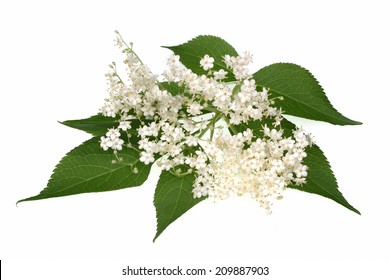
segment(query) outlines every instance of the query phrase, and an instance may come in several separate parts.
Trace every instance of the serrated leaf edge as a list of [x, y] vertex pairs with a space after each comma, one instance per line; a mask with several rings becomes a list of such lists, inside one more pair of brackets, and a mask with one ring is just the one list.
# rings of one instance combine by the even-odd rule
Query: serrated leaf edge
[[[293, 63], [283, 62], [277, 62], [279, 63], [274, 63], [264, 67], [253, 74], [254, 77], [253, 77], [256, 81], [256, 86], [259, 86], [264, 88], [268, 88], [268, 86], [260, 84], [255, 78], [256, 73], [257, 73], [263, 69], [270, 66], [279, 64], [282, 65], [293, 65], [307, 72], [310, 76], [317, 84], [323, 93], [323, 95], [319, 96], [318, 97], [324, 100], [329, 103], [329, 106], [342, 117], [345, 118], [346, 121], [350, 122], [349, 125], [361, 125], [362, 123], [363, 122], [355, 121], [346, 117], [342, 114], [333, 106], [328, 97], [327, 97], [323, 88], [319, 82], [311, 72], [307, 69], [306, 68], [299, 65]], [[323, 112], [318, 110], [318, 109], [307, 104], [299, 100], [297, 100], [289, 95], [286, 95], [279, 91], [270, 88], [270, 91], [278, 94], [284, 98], [292, 100], [297, 103], [303, 104], [303, 105], [308, 107], [322, 114], [326, 115], [330, 118], [335, 120], [338, 121], [338, 119]], [[334, 123], [332, 122], [327, 122], [336, 125], [346, 125], [344, 124]], [[302, 116], [294, 115], [295, 116], [301, 117]], [[303, 117], [307, 120], [308, 118]], [[318, 121], [323, 121], [321, 120], [315, 120]]]

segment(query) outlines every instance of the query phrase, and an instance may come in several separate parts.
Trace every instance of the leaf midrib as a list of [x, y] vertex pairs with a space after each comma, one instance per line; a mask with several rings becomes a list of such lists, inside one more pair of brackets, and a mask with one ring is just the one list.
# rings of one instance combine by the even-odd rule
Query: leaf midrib
[[175, 213], [178, 206], [179, 199], [183, 190], [184, 178], [185, 177], [183, 177], [180, 184], [179, 194], [178, 194], [175, 204], [175, 206], [169, 218], [169, 222], [173, 221], [172, 220], [172, 218], [174, 214]]
[[[174, 208], [168, 220], [169, 224], [170, 222], [171, 224], [172, 218], [178, 207], [178, 205], [179, 199], [183, 190], [184, 178], [185, 180], [184, 175], [183, 177], [180, 184], [179, 190], [179, 194], [177, 195], [177, 199], [176, 199]], [[165, 186], [169, 185], [169, 182], [173, 181], [177, 178], [171, 178], [171, 179], [165, 182], [164, 185]], [[167, 192], [166, 192], [164, 197], [170, 192], [175, 190], [170, 189], [172, 190]]]
[[[278, 90], [270, 89], [272, 93], [273, 92], [274, 92], [282, 96], [287, 99], [289, 99], [298, 103], [302, 106], [307, 107], [308, 107], [321, 114], [325, 115], [330, 118], [336, 121], [344, 120], [344, 121], [348, 120], [350, 122], [354, 122], [345, 117], [341, 117], [337, 118], [331, 115], [330, 115], [326, 112], [324, 112], [301, 101], [296, 99], [289, 95], [284, 94]], [[265, 88], [268, 86], [264, 85], [263, 85], [256, 83], [256, 86], [259, 86]], [[339, 113], [338, 112], [335, 108], [330, 105], [335, 111], [335, 112]]]
[[[328, 190], [321, 186], [321, 184], [317, 183], [318, 182], [311, 177], [313, 176], [310, 176], [310, 172], [308, 172], [308, 176], [307, 176], [312, 182], [326, 193], [332, 198], [329, 198], [339, 203], [349, 209], [359, 214], [361, 213], [351, 205], [348, 202], [342, 195], [342, 194], [338, 188], [336, 178], [334, 178], [335, 184], [336, 182], [336, 187], [335, 189], [337, 193], [336, 194], [340, 194], [341, 198], [345, 199], [342, 201], [339, 200], [336, 195], [332, 193], [328, 191]], [[315, 154], [312, 153], [311, 156], [317, 158], [317, 159], [321, 158], [319, 155]], [[333, 174], [332, 170], [331, 173]]]
[[[341, 201], [331, 193], [325, 189], [319, 184], [314, 180], [313, 179], [313, 178], [308, 175], [308, 179], [310, 179], [315, 185], [321, 189], [330, 196], [331, 199], [337, 202], [356, 213], [360, 214], [361, 213], [346, 201]], [[336, 189], [342, 197], [342, 193], [336, 187]]]
[[[78, 182], [62, 189], [58, 191], [54, 192], [46, 193], [49, 194], [57, 194], [63, 192], [81, 184], [85, 183], [92, 180], [106, 175], [109, 174], [109, 176], [113, 175], [111, 174], [123, 168], [128, 167], [128, 165], [124, 165], [114, 169], [103, 173]], [[52, 187], [59, 187], [52, 184], [54, 184], [53, 181], [49, 182], [49, 183], [47, 188]], [[53, 179], [54, 181], [59, 179]], [[68, 178], [65, 179], [69, 179], [69, 176]], [[103, 181], [106, 182], [107, 180]], [[140, 171], [141, 173], [141, 170]]]

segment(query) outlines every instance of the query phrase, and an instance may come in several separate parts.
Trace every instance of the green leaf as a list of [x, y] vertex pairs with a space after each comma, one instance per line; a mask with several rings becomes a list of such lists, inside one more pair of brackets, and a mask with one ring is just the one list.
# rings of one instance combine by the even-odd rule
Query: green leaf
[[278, 63], [267, 66], [261, 69], [253, 75], [257, 85], [261, 87], [269, 88], [273, 97], [283, 96], [283, 100], [276, 99], [275, 102], [276, 107], [281, 107], [285, 114], [316, 120], [327, 122], [338, 125], [356, 125], [361, 123], [350, 119], [339, 113], [332, 105], [326, 96], [322, 88], [312, 74], [307, 70], [297, 65], [289, 63]]
[[[111, 162], [116, 159], [112, 151], [104, 151], [100, 148], [98, 137], [94, 137], [69, 152], [59, 163], [54, 170], [46, 188], [39, 194], [35, 196], [18, 201], [20, 202], [65, 196], [84, 193], [109, 191], [138, 186], [145, 182], [150, 171], [151, 165], [145, 165], [139, 161], [139, 153], [133, 149], [124, 147], [122, 151], [118, 152], [117, 156], [123, 160], [119, 162], [113, 163]], [[138, 173], [134, 173], [134, 168], [138, 168]]]
[[221, 38], [215, 36], [207, 35], [201, 35], [181, 45], [176, 46], [164, 47], [173, 51], [175, 54], [180, 56], [180, 61], [188, 68], [198, 75], [205, 74], [208, 72], [203, 69], [200, 64], [200, 61], [206, 54], [214, 58], [214, 66], [211, 71], [217, 71], [223, 69], [229, 73], [224, 81], [231, 81], [235, 80], [234, 76], [231, 70], [227, 69], [226, 65], [223, 61], [223, 56], [227, 55], [234, 56], [238, 56], [237, 51], [229, 44]]
[[330, 199], [342, 205], [352, 211], [360, 215], [360, 212], [350, 204], [348, 202], [343, 196], [341, 192], [339, 191], [337, 181], [332, 171], [329, 163], [327, 159], [320, 148], [316, 145], [311, 145], [313, 146], [306, 149], [307, 156], [304, 160], [304, 164], [306, 164], [309, 168], [308, 172], [307, 181], [303, 186], [299, 186], [291, 185], [288, 187], [295, 189], [306, 192], [311, 193], [317, 194]]
[[177, 96], [175, 95], [183, 94], [185, 90], [185, 87], [183, 86], [179, 86], [179, 84], [175, 82], [160, 82], [159, 85], [161, 90], [165, 90], [171, 93], [172, 96]]
[[206, 197], [195, 199], [192, 192], [193, 184], [195, 177], [192, 173], [184, 176], [177, 176], [167, 171], [162, 171], [155, 191], [154, 200], [154, 204], [156, 209], [157, 223], [157, 231], [153, 241], [155, 241], [164, 230], [174, 221], [187, 211], [205, 198]]
[[[309, 167], [308, 171], [307, 182], [302, 186], [291, 185], [287, 187], [310, 193], [317, 194], [330, 199], [338, 203], [352, 211], [360, 215], [360, 212], [350, 204], [348, 202], [343, 196], [341, 192], [339, 191], [337, 181], [327, 159], [321, 149], [317, 145], [313, 145], [306, 148], [307, 157], [304, 159], [303, 163]], [[262, 126], [266, 124], [268, 127], [272, 127], [272, 120], [266, 118], [261, 121], [252, 121], [245, 124], [235, 125], [234, 128], [237, 132], [243, 132], [248, 128], [252, 129], [255, 136], [262, 138], [264, 135]], [[289, 137], [293, 135], [293, 131], [297, 128], [294, 124], [285, 119], [282, 120], [281, 125], [285, 137]]]
[[[110, 117], [106, 117], [100, 114], [84, 119], [76, 120], [71, 120], [65, 121], [60, 123], [70, 127], [82, 130], [95, 136], [102, 136], [106, 134], [108, 129], [118, 127], [119, 123], [115, 118]], [[142, 125], [152, 122], [152, 120], [148, 120], [144, 118], [140, 119], [134, 119], [130, 120], [131, 124], [131, 129], [125, 131], [133, 136], [129, 139], [133, 146], [138, 146], [138, 141], [139, 141], [137, 129]], [[123, 132], [123, 138], [127, 138], [126, 133]]]
[[85, 131], [86, 132], [91, 134], [94, 136], [101, 136], [105, 134], [109, 128], [117, 127], [119, 124], [115, 118], [103, 116], [102, 114], [98, 114], [85, 119], [75, 120], [69, 120], [61, 122], [60, 123], [70, 127]]

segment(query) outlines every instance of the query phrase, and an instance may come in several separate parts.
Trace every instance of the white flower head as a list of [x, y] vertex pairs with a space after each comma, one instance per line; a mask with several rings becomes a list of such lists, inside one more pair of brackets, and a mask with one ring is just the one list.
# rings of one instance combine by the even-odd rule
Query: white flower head
[[204, 68], [203, 69], [207, 71], [208, 70], [213, 68], [214, 66], [214, 58], [209, 56], [209, 55], [206, 54], [200, 61], [200, 65]]
[[220, 69], [220, 70], [213, 73], [215, 79], [217, 80], [221, 80], [225, 79], [227, 74], [228, 74], [228, 72], [222, 69]]
[[112, 128], [111, 130], [110, 128], [106, 134], [106, 136], [112, 140], [113, 140], [117, 139], [120, 135], [119, 129]]
[[113, 144], [112, 140], [108, 137], [106, 137], [102, 136], [100, 140], [100, 145], [103, 150], [106, 151], [113, 146]]
[[120, 129], [124, 131], [125, 131], [131, 128], [131, 125], [129, 121], [120, 121], [120, 123], [118, 127]]
[[[208, 74], [198, 75], [180, 63], [180, 56], [172, 55], [168, 60], [166, 69], [158, 79], [130, 48], [125, 54], [126, 77], [120, 78], [114, 63], [106, 76], [108, 85], [108, 95], [101, 110], [103, 116], [112, 117], [119, 121], [118, 126], [108, 129], [107, 133], [99, 139], [102, 150], [112, 150], [116, 153], [126, 147], [139, 150], [139, 161], [145, 164], [151, 164], [155, 161], [162, 169], [177, 173], [185, 164], [186, 172], [192, 172], [195, 176], [193, 191], [194, 197], [208, 196], [213, 199], [225, 199], [232, 195], [249, 195], [269, 212], [273, 201], [281, 198], [286, 187], [291, 184], [301, 185], [305, 183], [309, 171], [302, 161], [307, 155], [304, 149], [312, 143], [311, 137], [301, 129], [297, 129], [288, 139], [280, 128], [282, 117], [280, 109], [273, 107], [273, 101], [268, 98], [268, 88], [259, 89], [247, 66], [253, 61], [252, 55], [248, 52], [235, 56], [227, 55], [219, 57], [226, 65], [223, 69], [214, 69], [215, 59], [206, 53], [199, 63]], [[237, 128], [251, 121], [261, 121], [265, 116], [271, 120], [268, 126], [264, 125], [261, 138], [252, 130], [241, 131]], [[228, 83], [224, 81], [230, 72], [236, 78], [236, 82]], [[135, 131], [127, 135], [128, 140], [120, 138], [131, 128]], [[126, 44], [121, 40], [118, 44]]]
[[120, 150], [118, 151], [122, 150], [122, 145], [124, 144], [124, 140], [120, 139], [121, 138], [117, 138], [113, 140], [112, 143], [113, 143], [112, 145], [112, 149], [115, 150]]
[[199, 104], [197, 103], [192, 103], [187, 110], [187, 112], [194, 116], [197, 115], [201, 114], [201, 111], [203, 108], [204, 107]]

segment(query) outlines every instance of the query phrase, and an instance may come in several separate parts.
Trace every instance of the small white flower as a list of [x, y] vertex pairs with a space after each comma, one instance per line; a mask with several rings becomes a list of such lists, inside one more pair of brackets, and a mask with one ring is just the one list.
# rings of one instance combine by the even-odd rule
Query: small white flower
[[241, 123], [242, 121], [242, 116], [238, 114], [234, 113], [231, 113], [229, 114], [230, 118], [230, 122], [231, 124], [235, 124], [237, 125]]
[[228, 72], [222, 69], [220, 69], [220, 70], [213, 73], [215, 79], [217, 80], [221, 80], [225, 79], [227, 74], [228, 74]]
[[198, 138], [194, 136], [188, 136], [186, 139], [185, 143], [189, 146], [197, 146], [198, 144]]
[[213, 65], [214, 61], [214, 58], [209, 56], [209, 55], [206, 54], [200, 61], [200, 65], [204, 68], [203, 69], [207, 71], [208, 70], [212, 68], [213, 68], [214, 64]]
[[306, 135], [307, 141], [309, 146], [312, 147], [312, 145], [316, 144], [315, 143], [314, 137], [311, 133], [307, 133]]
[[225, 55], [223, 58], [223, 59], [225, 63], [228, 67], [232, 67], [233, 63], [232, 58], [230, 55]]
[[100, 140], [100, 145], [103, 150], [106, 151], [113, 146], [113, 143], [109, 137], [105, 138], [107, 137], [102, 136]]
[[131, 128], [131, 125], [129, 121], [120, 121], [120, 123], [118, 127], [118, 128], [123, 130], [124, 131], [125, 131]]
[[119, 34], [117, 32], [116, 37], [114, 41], [116, 46], [118, 46], [120, 49], [124, 47], [123, 41]]
[[112, 140], [117, 139], [120, 135], [119, 129], [115, 129], [113, 127], [111, 130], [110, 128], [106, 134], [106, 136]]
[[172, 54], [168, 59], [168, 65], [174, 65], [178, 63], [179, 63], [180, 57], [181, 56], [177, 55]]
[[260, 93], [262, 100], [268, 100], [268, 89], [264, 88], [263, 89], [261, 93], [260, 91]]
[[147, 165], [148, 164], [154, 162], [155, 159], [154, 158], [152, 154], [150, 153], [145, 152], [141, 152], [140, 157], [140, 161]]
[[194, 116], [197, 115], [201, 114], [201, 111], [203, 108], [204, 107], [199, 104], [197, 103], [192, 103], [187, 110], [187, 112]]
[[237, 63], [241, 65], [246, 66], [253, 62], [253, 58], [251, 54], [247, 51], [237, 57]]
[[245, 80], [244, 79], [244, 83], [241, 88], [242, 91], [250, 92], [250, 93], [255, 91], [256, 90], [256, 86], [255, 81], [254, 79], [248, 80], [249, 79]]
[[112, 143], [113, 143], [112, 145], [112, 149], [117, 150], [122, 150], [122, 145], [124, 144], [124, 140], [120, 139], [121, 138], [117, 138], [113, 140]]

